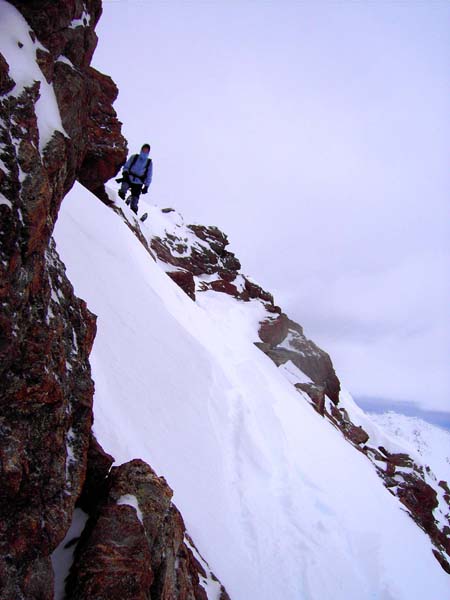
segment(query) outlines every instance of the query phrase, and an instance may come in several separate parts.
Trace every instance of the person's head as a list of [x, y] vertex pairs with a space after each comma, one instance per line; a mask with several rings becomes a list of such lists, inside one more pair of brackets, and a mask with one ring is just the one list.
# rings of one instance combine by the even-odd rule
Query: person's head
[[143, 144], [143, 146], [141, 148], [141, 153], [149, 154], [151, 149], [150, 145], [146, 143], [147, 144]]

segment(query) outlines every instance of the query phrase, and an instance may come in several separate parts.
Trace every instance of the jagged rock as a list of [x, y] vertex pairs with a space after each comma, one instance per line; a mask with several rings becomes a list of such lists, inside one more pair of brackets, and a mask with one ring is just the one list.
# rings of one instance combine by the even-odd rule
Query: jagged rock
[[443, 554], [435, 549], [432, 549], [433, 553], [436, 559], [437, 559], [444, 571], [450, 574], [450, 564], [447, 560], [443, 555]]
[[228, 281], [223, 279], [219, 279], [211, 282], [210, 281], [209, 288], [217, 292], [221, 292], [235, 297], [239, 297], [239, 293], [235, 285]]
[[258, 333], [261, 340], [265, 343], [269, 344], [272, 348], [278, 345], [285, 340], [289, 330], [289, 318], [283, 313], [275, 318], [268, 318], [261, 323]]
[[15, 83], [9, 75], [9, 66], [6, 61], [2, 54], [0, 52], [0, 95], [3, 95], [7, 93], [12, 90], [15, 85]]
[[[48, 556], [64, 536], [84, 477], [85, 461], [92, 418], [91, 406], [93, 390], [88, 359], [95, 333], [95, 320], [82, 301], [76, 298], [50, 236], [66, 182], [65, 173], [61, 166], [64, 161], [68, 142], [61, 136], [53, 136], [48, 154], [41, 157], [38, 151], [39, 135], [34, 107], [39, 95], [39, 82], [21, 92], [20, 97], [6, 96], [0, 97], [0, 139], [2, 143], [2, 159], [8, 170], [0, 183], [0, 190], [10, 204], [1, 204], [0, 254], [0, 296], [2, 303], [0, 326], [0, 374], [2, 383], [0, 401], [2, 485], [0, 489], [0, 571], [2, 575], [0, 589], [15, 589], [15, 599], [41, 597], [39, 582], [45, 580], [49, 595], [52, 588]], [[50, 164], [51, 149], [59, 144], [57, 163]], [[23, 175], [19, 180], [19, 166]]]
[[[35, 1], [23, 2], [15, 0], [14, 4], [29, 22], [31, 39], [38, 39], [49, 51], [37, 51], [37, 61], [47, 81], [53, 82], [63, 123], [70, 138], [56, 131], [41, 155], [35, 106], [40, 94], [40, 82], [36, 81], [14, 97], [14, 81], [4, 58], [0, 58], [0, 157], [4, 166], [0, 175], [0, 191], [6, 200], [0, 206], [0, 300], [2, 304], [0, 319], [0, 459], [2, 484], [0, 488], [0, 597], [13, 600], [53, 598], [53, 577], [49, 556], [63, 538], [70, 523], [75, 503], [81, 491], [85, 476], [92, 417], [93, 386], [88, 359], [96, 330], [95, 319], [83, 301], [75, 297], [51, 237], [62, 199], [80, 174], [84, 160], [96, 148], [106, 148], [112, 141], [99, 127], [91, 137], [86, 133], [88, 124], [98, 117], [91, 109], [98, 104], [99, 79], [87, 68], [96, 42], [94, 27], [101, 11], [100, 0]], [[85, 10], [90, 11], [90, 23], [83, 27], [69, 28], [73, 18], [80, 18]], [[111, 173], [120, 161], [115, 150], [108, 159], [107, 150], [100, 158], [109, 163]], [[105, 93], [102, 108], [106, 112], [109, 95]], [[74, 66], [55, 59], [66, 56]], [[125, 148], [125, 140], [120, 137], [118, 144]], [[108, 118], [114, 123], [112, 108]], [[116, 134], [121, 126], [116, 122]]]
[[[183, 226], [181, 216], [178, 223], [171, 233], [167, 232], [164, 238], [156, 236], [150, 238], [150, 246], [160, 261], [178, 268], [183, 274], [168, 273], [190, 297], [194, 299], [193, 280], [197, 280], [197, 288], [199, 292], [209, 290], [227, 294], [243, 301], [260, 300], [268, 316], [261, 321], [258, 333], [262, 343], [256, 343], [278, 366], [290, 360], [311, 379], [315, 385], [324, 386], [325, 394], [337, 405], [339, 401], [340, 383], [336, 375], [329, 355], [305, 337], [301, 326], [293, 321], [276, 306], [272, 295], [240, 272], [240, 262], [234, 255], [226, 250], [228, 243], [228, 237], [216, 227], [206, 227], [198, 225]], [[206, 277], [202, 279], [206, 275], [218, 275], [214, 281]], [[192, 232], [196, 236], [192, 240]]]
[[[29, 23], [34, 34], [39, 40], [50, 52], [55, 61], [62, 53], [78, 68], [83, 69], [88, 67], [91, 61], [93, 53], [97, 44], [97, 37], [95, 33], [95, 28], [102, 11], [101, 0], [10, 0], [11, 4], [15, 5]], [[70, 27], [71, 23], [76, 19], [80, 20], [86, 10], [89, 15], [89, 22], [81, 23], [78, 27]]]
[[245, 289], [241, 296], [245, 300], [254, 298], [258, 298], [272, 306], [274, 302], [272, 294], [262, 289], [261, 287], [244, 276]]
[[356, 426], [352, 424], [346, 427], [345, 431], [346, 435], [354, 444], [358, 445], [365, 444], [369, 440], [369, 436], [365, 430], [360, 426]]
[[[76, 498], [83, 483], [89, 434], [92, 421], [92, 403], [93, 389], [87, 357], [90, 351], [95, 330], [95, 321], [82, 301], [76, 298], [52, 244], [46, 254], [46, 261], [33, 254], [28, 260], [23, 256], [21, 262], [22, 273], [29, 274], [30, 285], [17, 294], [11, 290], [6, 315], [11, 319], [9, 330], [11, 336], [4, 341], [8, 351], [1, 359], [2, 386], [0, 419], [2, 430], [0, 445], [0, 461], [2, 465], [2, 486], [0, 490], [0, 553], [1, 571], [5, 578], [0, 583], [0, 588], [13, 582], [21, 594], [17, 593], [14, 598], [34, 598], [28, 586], [30, 579], [35, 582], [47, 577], [47, 587], [51, 590], [48, 556], [62, 539], [69, 524]], [[46, 573], [38, 575], [43, 566]]]
[[303, 391], [307, 393], [311, 399], [314, 407], [317, 412], [322, 416], [324, 416], [325, 406], [325, 390], [324, 386], [314, 384], [304, 383], [296, 383], [295, 386], [298, 389]]
[[450, 489], [447, 482], [443, 480], [439, 481], [438, 485], [443, 489], [450, 495]]
[[195, 301], [195, 282], [192, 274], [188, 271], [171, 271], [167, 273], [172, 280], [193, 300]]
[[104, 202], [108, 204], [110, 201], [104, 187], [104, 182], [112, 178], [124, 163], [127, 155], [127, 145], [121, 134], [121, 123], [117, 120], [117, 115], [112, 106], [118, 95], [118, 90], [111, 78], [90, 67], [87, 72], [89, 79], [89, 93], [91, 100], [91, 107], [89, 113], [89, 119], [86, 126], [88, 135], [85, 156], [78, 173], [78, 180]]
[[73, 576], [68, 585], [67, 598], [82, 599], [100, 598], [110, 600], [126, 598], [132, 600], [147, 600], [153, 579], [150, 550], [141, 525], [134, 509], [126, 505], [112, 504], [103, 508], [86, 542], [81, 542], [79, 548], [79, 556]]
[[394, 476], [396, 471], [395, 464], [394, 464], [390, 462], [386, 462], [386, 476], [388, 477], [392, 477]]
[[410, 511], [414, 518], [426, 532], [432, 532], [435, 528], [435, 520], [433, 514], [433, 510], [438, 506], [437, 496], [436, 492], [425, 482], [414, 474], [406, 473], [402, 474], [404, 481], [398, 487], [398, 496], [401, 501]]
[[[259, 334], [265, 344], [261, 349], [279, 366], [290, 360], [317, 385], [324, 386], [325, 394], [337, 405], [339, 401], [340, 383], [336, 375], [329, 355], [315, 345], [303, 335], [301, 327], [281, 314], [281, 319], [268, 319], [262, 323]], [[273, 344], [278, 341], [278, 345]]]
[[360, 426], [355, 426], [352, 422], [347, 412], [343, 409], [339, 409], [332, 405], [331, 408], [331, 415], [336, 423], [338, 424], [339, 428], [347, 439], [357, 446], [364, 444], [369, 440], [369, 436], [365, 430]]
[[[101, 14], [101, 0], [90, 0], [84, 4], [81, 0], [35, 0], [27, 2], [17, 0], [13, 2], [29, 23], [35, 35], [48, 51], [37, 50], [37, 61], [48, 82], [53, 83], [63, 125], [72, 141], [68, 149], [68, 155], [65, 160], [68, 180], [65, 192], [72, 186], [75, 177], [102, 200], [108, 203], [108, 199], [103, 183], [114, 176], [125, 161], [127, 154], [127, 144], [120, 131], [121, 125], [112, 106], [117, 96], [117, 88], [112, 80], [89, 66], [97, 41], [94, 29]], [[89, 15], [85, 26], [70, 27], [74, 20], [80, 20], [87, 9]], [[58, 60], [62, 55], [67, 61]]]
[[3, 559], [0, 563], [0, 596], [1, 600], [8, 600], [25, 599], [54, 600], [53, 589], [53, 571], [51, 562], [49, 558], [39, 558], [33, 561], [27, 562], [22, 565], [18, 565], [17, 576], [14, 576], [11, 571], [6, 568]]
[[89, 523], [76, 550], [76, 556], [67, 587], [67, 598], [77, 600], [96, 598], [138, 600], [150, 598], [159, 599], [207, 600], [207, 596], [199, 581], [199, 574], [205, 576], [203, 568], [199, 565], [185, 541], [186, 533], [182, 517], [171, 501], [172, 492], [163, 477], [158, 477], [152, 469], [142, 461], [134, 460], [119, 467], [114, 467], [110, 473], [108, 494]]
[[413, 461], [409, 455], [405, 453], [389, 453], [384, 447], [380, 446], [379, 448], [380, 452], [384, 455], [389, 462], [396, 466], [401, 467], [406, 467], [411, 468], [413, 465]]
[[150, 244], [152, 249], [160, 260], [190, 273], [194, 276], [217, 273], [229, 273], [233, 279], [240, 268], [240, 264], [234, 255], [225, 249], [229, 242], [225, 234], [215, 227], [208, 227], [197, 225], [188, 225], [186, 229], [196, 235], [203, 244], [196, 244], [188, 248], [187, 239], [176, 237], [168, 233], [165, 238], [153, 237]]

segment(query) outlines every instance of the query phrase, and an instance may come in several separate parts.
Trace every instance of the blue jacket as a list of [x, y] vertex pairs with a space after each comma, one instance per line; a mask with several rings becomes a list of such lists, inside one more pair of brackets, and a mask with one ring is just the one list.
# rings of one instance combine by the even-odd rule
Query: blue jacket
[[[150, 163], [145, 181], [142, 180], [139, 176], [143, 176], [145, 172], [146, 166], [149, 159], [149, 155], [141, 152], [140, 154], [136, 155], [131, 155], [127, 161], [123, 168], [123, 172], [128, 172], [132, 183], [137, 183], [149, 186], [151, 182], [152, 178], [152, 161]], [[131, 169], [131, 164], [135, 156], [137, 156], [137, 159]]]

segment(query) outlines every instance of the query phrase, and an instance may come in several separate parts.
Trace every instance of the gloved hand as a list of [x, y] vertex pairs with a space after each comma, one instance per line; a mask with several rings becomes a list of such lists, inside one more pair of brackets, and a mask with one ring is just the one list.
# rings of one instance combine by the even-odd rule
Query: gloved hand
[[146, 185], [144, 185], [142, 189], [142, 194], [147, 194], [148, 190], [148, 186]]
[[123, 171], [122, 176], [122, 180], [126, 182], [126, 183], [130, 183], [130, 179], [128, 171]]

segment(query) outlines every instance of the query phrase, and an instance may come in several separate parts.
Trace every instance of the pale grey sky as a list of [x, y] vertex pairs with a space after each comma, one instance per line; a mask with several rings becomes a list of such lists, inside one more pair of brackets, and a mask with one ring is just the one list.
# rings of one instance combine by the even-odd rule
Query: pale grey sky
[[149, 197], [156, 205], [176, 207], [187, 220], [217, 225], [228, 234], [232, 249], [241, 260], [245, 271], [273, 293], [277, 302], [305, 328], [305, 333], [330, 353], [342, 382], [356, 396], [419, 403], [423, 409], [450, 411], [448, 360], [450, 346], [448, 257], [449, 253], [448, 169], [449, 111], [449, 31], [450, 3], [435, 1], [352, 2], [324, 1], [104, 0], [104, 12], [97, 30], [100, 38], [93, 65], [112, 76], [121, 90], [116, 107], [132, 152], [148, 141], [152, 144], [154, 178]]

